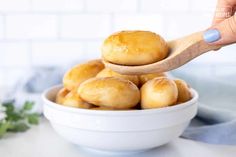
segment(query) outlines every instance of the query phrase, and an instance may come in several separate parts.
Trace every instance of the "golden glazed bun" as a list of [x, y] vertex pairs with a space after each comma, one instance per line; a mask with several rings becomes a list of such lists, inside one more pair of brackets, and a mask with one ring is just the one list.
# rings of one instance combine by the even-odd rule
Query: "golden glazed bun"
[[101, 106], [90, 108], [93, 110], [116, 110], [116, 109], [108, 107]]
[[79, 96], [76, 91], [70, 91], [65, 88], [62, 88], [57, 94], [56, 99], [56, 103], [66, 106], [81, 108], [85, 108], [87, 109], [93, 107], [94, 107], [94, 106], [82, 100]]
[[77, 91], [72, 91], [70, 92], [66, 95], [62, 104], [63, 105], [71, 107], [81, 108], [88, 109], [95, 106], [93, 106], [93, 105], [86, 102], [82, 100], [78, 94], [77, 95]]
[[134, 110], [138, 110], [136, 109], [131, 108], [129, 109], [118, 109], [109, 107], [99, 106], [97, 107], [90, 108], [93, 110], [108, 110], [115, 111], [113, 110], [117, 111], [121, 111]]
[[140, 94], [139, 90], [135, 84], [134, 84], [130, 81], [124, 79], [113, 77], [107, 77], [103, 78], [92, 78], [84, 82], [79, 86], [78, 91], [79, 94], [83, 100], [90, 103], [98, 106], [102, 106], [109, 107], [117, 109], [126, 109], [131, 108], [135, 106], [139, 103], [140, 99]]
[[158, 108], [170, 106], [175, 104], [177, 100], [178, 96], [178, 90], [176, 85], [175, 82], [165, 77], [161, 77], [159, 78], [155, 78], [149, 81], [142, 86], [141, 91], [141, 107], [144, 109]]
[[187, 101], [191, 99], [192, 97], [192, 95], [190, 91], [190, 87], [188, 85], [185, 81], [180, 79], [178, 79], [174, 80], [174, 81], [177, 86], [178, 90], [178, 98], [177, 102], [180, 103], [186, 102]]
[[56, 98], [55, 102], [58, 104], [63, 104], [65, 97], [70, 91], [65, 88], [61, 88], [63, 89], [60, 89], [56, 96]]
[[168, 76], [164, 73], [151, 73], [153, 74], [149, 74], [139, 75], [139, 79], [140, 85], [142, 85], [146, 83], [148, 81], [157, 77], [166, 77]]
[[117, 33], [113, 34], [106, 39], [103, 44], [101, 50], [103, 59], [109, 62], [122, 65], [141, 65], [153, 63], [161, 60], [165, 58], [168, 54], [168, 46], [164, 39], [160, 36], [159, 35], [152, 32], [146, 31], [122, 31]]
[[77, 65], [68, 71], [64, 76], [63, 81], [64, 87], [68, 89], [68, 90], [72, 90], [77, 89], [80, 84], [84, 81], [90, 78], [95, 77], [103, 68], [104, 70], [104, 64], [99, 60], [92, 60], [92, 61], [85, 62], [87, 63]]
[[106, 68], [104, 69], [98, 73], [96, 77], [100, 77], [98, 78], [105, 77], [115, 77], [122, 78], [128, 80], [132, 82], [136, 85], [138, 86], [139, 84], [139, 79], [137, 75], [122, 75], [116, 72], [115, 72], [108, 68]]
[[108, 110], [115, 111], [113, 110], [118, 111], [130, 110], [134, 110], [132, 109], [120, 109], [108, 107], [103, 106], [100, 106], [91, 108], [93, 110]]

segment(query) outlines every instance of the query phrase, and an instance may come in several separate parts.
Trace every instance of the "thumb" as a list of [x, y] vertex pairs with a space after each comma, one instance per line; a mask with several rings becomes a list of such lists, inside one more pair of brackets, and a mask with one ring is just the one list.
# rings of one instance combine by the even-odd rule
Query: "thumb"
[[235, 15], [213, 26], [204, 32], [203, 37], [206, 42], [209, 43], [216, 45], [224, 45], [229, 44], [236, 43], [236, 15]]

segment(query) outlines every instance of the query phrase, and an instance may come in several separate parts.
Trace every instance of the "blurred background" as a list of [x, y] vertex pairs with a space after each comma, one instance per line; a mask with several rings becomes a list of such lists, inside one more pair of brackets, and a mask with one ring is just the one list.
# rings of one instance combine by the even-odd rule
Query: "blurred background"
[[[44, 68], [48, 69], [56, 67], [59, 69], [65, 69], [79, 62], [100, 57], [100, 47], [103, 41], [107, 36], [116, 31], [132, 29], [137, 29], [153, 31], [161, 35], [167, 40], [173, 39], [179, 37], [198, 31], [206, 29], [210, 26], [216, 4], [216, 0], [157, 0], [0, 0], [0, 95], [5, 96], [12, 96], [15, 90], [20, 87], [23, 81], [36, 70]], [[203, 102], [210, 105], [224, 108], [228, 107], [236, 110], [236, 73], [236, 47], [234, 45], [222, 49], [216, 52], [210, 52], [201, 56], [190, 63], [174, 71], [173, 74], [178, 77], [185, 79], [190, 84], [199, 91], [201, 100]], [[43, 75], [50, 83], [50, 71]], [[37, 81], [33, 83], [37, 84]]]

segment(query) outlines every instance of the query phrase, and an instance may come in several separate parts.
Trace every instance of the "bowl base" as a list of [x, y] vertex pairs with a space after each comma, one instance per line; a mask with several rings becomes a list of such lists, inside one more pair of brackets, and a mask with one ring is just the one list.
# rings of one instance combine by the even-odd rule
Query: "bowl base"
[[91, 153], [95, 153], [98, 154], [96, 153], [107, 155], [121, 155], [134, 154], [143, 152], [153, 149], [153, 148], [144, 149], [140, 150], [125, 150], [121, 151], [123, 150], [117, 151], [118, 150], [111, 151], [113, 150], [107, 150], [92, 148], [90, 147], [78, 146], [80, 150], [81, 149], [83, 151]]

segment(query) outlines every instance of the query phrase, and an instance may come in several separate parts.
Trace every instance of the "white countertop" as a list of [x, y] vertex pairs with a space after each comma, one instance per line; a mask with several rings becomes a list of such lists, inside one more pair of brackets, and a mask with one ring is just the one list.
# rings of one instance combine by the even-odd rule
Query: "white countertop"
[[[0, 156], [5, 157], [100, 157], [111, 156], [111, 154], [85, 150], [67, 142], [55, 133], [52, 128], [49, 124], [47, 120], [43, 119], [39, 125], [32, 128], [28, 131], [24, 133], [10, 134], [2, 139], [0, 139]], [[122, 154], [122, 157], [128, 156], [130, 157], [134, 156], [137, 157], [159, 157], [157, 156], [166, 157], [196, 157], [207, 157], [220, 157], [224, 156], [231, 157], [235, 157], [236, 151], [236, 146], [212, 145], [179, 138], [168, 144], [161, 147], [144, 152], [132, 154]], [[112, 156], [121, 156], [121, 154], [116, 155], [112, 154]]]

